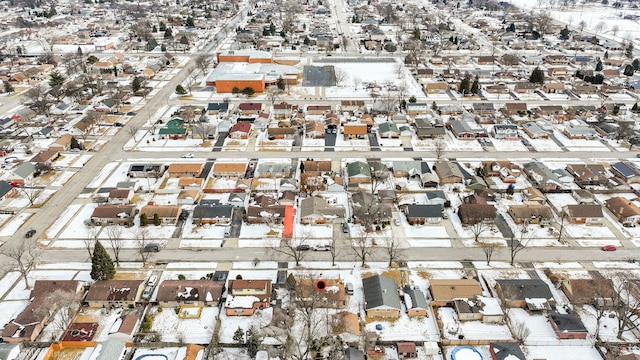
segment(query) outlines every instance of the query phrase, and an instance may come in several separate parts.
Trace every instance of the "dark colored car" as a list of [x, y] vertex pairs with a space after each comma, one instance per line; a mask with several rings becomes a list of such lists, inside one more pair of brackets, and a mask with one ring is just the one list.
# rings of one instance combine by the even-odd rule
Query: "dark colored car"
[[30, 238], [34, 235], [36, 234], [36, 230], [35, 230], [32, 229], [28, 231], [25, 236], [26, 238]]
[[144, 246], [144, 251], [147, 252], [158, 252], [160, 251], [160, 247], [159, 244], [153, 243], [152, 243]]
[[295, 248], [299, 251], [307, 251], [311, 249], [309, 245], [303, 244], [301, 245], [299, 245]]
[[183, 221], [187, 219], [189, 214], [189, 211], [187, 210], [182, 210], [182, 211], [179, 216], [179, 220], [181, 220]]

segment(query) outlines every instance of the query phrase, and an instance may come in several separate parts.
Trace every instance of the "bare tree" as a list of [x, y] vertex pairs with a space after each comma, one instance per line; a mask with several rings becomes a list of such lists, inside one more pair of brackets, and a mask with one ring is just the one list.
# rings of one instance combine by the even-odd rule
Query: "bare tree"
[[124, 241], [121, 237], [122, 233], [122, 227], [118, 225], [111, 225], [106, 227], [106, 231], [108, 239], [114, 255], [114, 259], [118, 268], [120, 265], [120, 253], [124, 245]]
[[520, 341], [520, 343], [523, 343], [530, 334], [530, 329], [529, 329], [524, 321], [519, 321], [515, 320], [510, 322], [511, 323], [511, 327], [512, 333], [516, 339]]
[[336, 82], [336, 85], [340, 86], [341, 85], [347, 81], [349, 77], [347, 72], [340, 68], [336, 67], [334, 67], [334, 74]]
[[200, 55], [195, 59], [195, 63], [198, 69], [200, 69], [201, 73], [206, 74], [207, 71], [212, 61], [212, 57], [208, 55]]
[[632, 331], [640, 329], [640, 302], [637, 298], [640, 293], [640, 288], [636, 279], [631, 277], [628, 272], [617, 272], [612, 278], [614, 285], [614, 292], [618, 295], [613, 297], [610, 309], [615, 313], [617, 319], [618, 327], [616, 336], [618, 340], [622, 340], [622, 336], [625, 331]]
[[397, 263], [400, 259], [402, 255], [402, 251], [399, 247], [399, 241], [395, 237], [391, 237], [386, 239], [385, 247], [385, 251], [389, 259], [388, 266], [391, 267], [395, 261]]
[[28, 89], [23, 95], [26, 102], [32, 104], [31, 106], [38, 115], [50, 115], [50, 103], [47, 97], [47, 89], [45, 85], [41, 83]]
[[552, 18], [548, 12], [541, 12], [536, 15], [534, 19], [536, 28], [541, 33], [539, 34], [544, 34], [548, 33], [553, 22]]
[[510, 263], [512, 267], [514, 265], [516, 256], [523, 250], [526, 248], [533, 235], [529, 228], [529, 224], [525, 220], [520, 226], [516, 234], [514, 234], [508, 242], [508, 246], [510, 255]]
[[194, 124], [194, 129], [196, 133], [200, 136], [202, 140], [202, 144], [203, 144], [207, 141], [209, 133], [216, 127], [212, 124], [207, 122], [202, 122], [195, 125]]
[[581, 33], [582, 33], [587, 24], [585, 20], [581, 20], [578, 24], [578, 28]]
[[[474, 223], [469, 225], [470, 230], [474, 236], [474, 240], [477, 244], [481, 235], [486, 231], [492, 228], [493, 224], [493, 221], [485, 221], [477, 219], [475, 220], [478, 220]], [[480, 216], [479, 213], [478, 216]]]
[[94, 248], [98, 233], [99, 233], [100, 227], [92, 225], [89, 221], [86, 225], [87, 233], [87, 237], [83, 240], [85, 247], [86, 250], [88, 251], [89, 259], [91, 259], [93, 254], [93, 248]]
[[27, 239], [15, 246], [9, 247], [5, 245], [0, 253], [11, 260], [12, 266], [16, 268], [23, 278], [25, 286], [28, 290], [31, 287], [28, 279], [29, 272], [35, 267], [42, 253], [38, 247], [36, 241]]
[[337, 240], [338, 239], [334, 236], [332, 239], [332, 243], [330, 249], [329, 247], [329, 251], [331, 258], [332, 262], [332, 266], [335, 266], [336, 264], [336, 259], [338, 255]]
[[37, 198], [41, 192], [42, 191], [38, 188], [33, 186], [20, 186], [22, 187], [18, 187], [20, 193], [29, 201], [29, 206], [33, 206]]
[[357, 77], [353, 77], [352, 80], [353, 86], [354, 84], [354, 89], [357, 90], [359, 86], [362, 82], [361, 78]]
[[305, 236], [300, 238], [294, 238], [282, 239], [280, 246], [272, 247], [271, 250], [274, 254], [275, 253], [283, 254], [289, 257], [294, 261], [296, 266], [300, 266], [300, 262], [306, 257], [308, 250], [306, 242], [307, 238]]
[[52, 334], [52, 341], [58, 340], [72, 321], [79, 307], [80, 294], [73, 291], [67, 291], [60, 289], [56, 289], [48, 296], [41, 309], [37, 309], [37, 311], [43, 311], [42, 316], [47, 317], [50, 315], [52, 308], [57, 309], [48, 326], [52, 326], [55, 330]]
[[493, 255], [496, 248], [500, 247], [500, 244], [493, 242], [483, 242], [479, 244], [482, 250], [485, 255], [486, 261], [486, 265], [489, 266]]
[[606, 28], [606, 24], [602, 21], [599, 21], [594, 28], [596, 35], [600, 32], [604, 30]]
[[132, 136], [134, 141], [137, 141], [137, 133], [140, 128], [140, 126], [136, 124], [131, 123], [126, 127], [125, 128], [128, 134]]
[[274, 105], [274, 104], [279, 98], [281, 94], [281, 90], [276, 86], [271, 86], [267, 88], [266, 94], [272, 106]]
[[365, 266], [368, 259], [372, 256], [373, 244], [372, 240], [369, 235], [369, 229], [367, 229], [362, 225], [359, 230], [357, 236], [351, 239], [351, 247], [355, 255], [357, 260], [361, 262], [361, 266]]
[[434, 150], [436, 157], [437, 160], [440, 160], [444, 154], [444, 153], [446, 149], [446, 144], [444, 140], [442, 139], [435, 139], [433, 145], [434, 143]]
[[558, 233], [557, 241], [561, 243], [564, 241], [564, 232], [565, 222], [567, 215], [566, 211], [567, 210], [563, 209], [560, 216], [559, 226]]
[[146, 247], [149, 243], [149, 237], [150, 233], [147, 228], [140, 228], [135, 232], [136, 242], [136, 248], [144, 267], [147, 263], [151, 256], [152, 252], [147, 251]]
[[612, 29], [611, 27], [611, 33], [613, 34], [614, 40], [616, 36], [616, 35], [619, 31], [619, 26], [617, 25], [613, 25]]

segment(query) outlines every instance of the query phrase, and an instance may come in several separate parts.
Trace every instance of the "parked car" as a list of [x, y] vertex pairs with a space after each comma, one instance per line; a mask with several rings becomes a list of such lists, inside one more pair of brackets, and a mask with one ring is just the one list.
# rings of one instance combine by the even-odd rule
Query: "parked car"
[[159, 244], [155, 243], [151, 243], [146, 245], [145, 245], [143, 249], [146, 252], [158, 252], [160, 251], [160, 247]]
[[331, 245], [318, 245], [313, 248], [314, 251], [330, 251], [332, 247]]
[[296, 248], [297, 251], [307, 251], [311, 249], [311, 247], [310, 246], [305, 244], [300, 244], [302, 245], [298, 245]]
[[345, 293], [348, 295], [353, 295], [354, 291], [354, 287], [352, 283], [346, 283], [345, 286]]
[[183, 221], [187, 219], [189, 214], [189, 211], [187, 210], [182, 210], [179, 216], [179, 220], [181, 220]]
[[398, 218], [394, 218], [394, 225], [399, 226], [401, 225], [401, 220]]
[[142, 296], [143, 299], [148, 300], [149, 300], [151, 296], [153, 291], [153, 287], [152, 285], [148, 285], [144, 290]]
[[343, 223], [342, 228], [343, 233], [349, 233], [349, 227], [348, 223], [344, 222], [346, 223]]
[[618, 248], [614, 245], [606, 245], [601, 247], [602, 251], [616, 251], [617, 249]]
[[115, 122], [114, 125], [116, 127], [123, 127], [124, 125], [124, 124], [119, 122]]
[[187, 154], [183, 154], [182, 157], [183, 158], [192, 158], [194, 157], [193, 153], [185, 153]]
[[32, 229], [28, 231], [27, 232], [25, 235], [26, 238], [30, 238], [34, 235], [36, 234], [36, 230]]
[[147, 282], [148, 285], [150, 286], [154, 286], [156, 284], [157, 280], [157, 276], [155, 275], [151, 275]]

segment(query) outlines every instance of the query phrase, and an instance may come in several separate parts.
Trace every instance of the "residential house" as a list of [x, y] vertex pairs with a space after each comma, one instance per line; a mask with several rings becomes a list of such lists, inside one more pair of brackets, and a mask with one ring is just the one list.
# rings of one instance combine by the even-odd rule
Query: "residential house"
[[70, 150], [71, 140], [74, 137], [70, 134], [64, 134], [61, 136], [49, 146], [49, 150], [64, 151]]
[[562, 93], [565, 91], [565, 87], [564, 83], [556, 81], [551, 81], [553, 82], [546, 82], [542, 87], [544, 92], [547, 93]]
[[594, 204], [598, 203], [594, 195], [591, 191], [582, 189], [574, 189], [571, 194], [574, 199], [579, 203], [577, 204]]
[[413, 317], [421, 317], [428, 316], [428, 304], [424, 294], [417, 286], [406, 285], [403, 292], [404, 294], [403, 298], [405, 305], [406, 311], [408, 316]]
[[484, 128], [472, 126], [469, 121], [461, 120], [450, 120], [447, 126], [455, 137], [461, 140], [465, 140], [474, 139], [480, 137], [486, 137], [487, 135], [486, 131]]
[[301, 200], [299, 209], [300, 213], [300, 220], [302, 224], [324, 224], [328, 222], [332, 223], [335, 222], [343, 222], [346, 212], [344, 206], [340, 204], [336, 204], [335, 198], [327, 199], [320, 196], [313, 196]]
[[292, 171], [291, 163], [273, 162], [260, 162], [257, 167], [256, 172], [256, 176], [262, 178], [279, 178], [288, 177], [291, 175]]
[[416, 344], [413, 342], [397, 342], [396, 344], [397, 354], [398, 352], [398, 357], [400, 360], [407, 359], [416, 359], [418, 358], [418, 354]]
[[201, 225], [206, 224], [213, 224], [226, 225], [231, 223], [232, 219], [234, 206], [230, 205], [222, 205], [218, 203], [209, 203], [201, 202], [201, 204], [194, 207], [193, 214], [193, 224]]
[[328, 114], [332, 112], [332, 108], [331, 105], [308, 105], [306, 109], [306, 113], [309, 115], [324, 115]]
[[605, 201], [605, 206], [618, 221], [624, 224], [634, 225], [640, 222], [640, 207], [630, 200], [622, 197], [614, 197]]
[[170, 178], [193, 177], [199, 177], [204, 169], [204, 163], [174, 163], [170, 164], [167, 170]]
[[515, 308], [525, 308], [531, 311], [549, 310], [556, 303], [548, 286], [543, 280], [537, 279], [500, 279], [496, 281], [495, 289], [504, 306]]
[[30, 292], [28, 304], [17, 316], [5, 325], [2, 331], [2, 341], [9, 343], [19, 343], [25, 341], [35, 341], [52, 314], [55, 314], [60, 306], [69, 306], [65, 304], [58, 304], [58, 297], [68, 294], [81, 298], [83, 288], [79, 280], [36, 280]]
[[497, 298], [478, 296], [471, 299], [464, 298], [454, 299], [454, 308], [460, 321], [480, 321], [484, 323], [502, 323], [504, 320], [504, 313]]
[[417, 103], [407, 103], [406, 106], [406, 111], [409, 116], [415, 116], [421, 114], [425, 114], [430, 112], [430, 108], [428, 104], [426, 103], [421, 103], [415, 102]]
[[121, 205], [105, 205], [96, 207], [93, 211], [90, 220], [93, 224], [98, 226], [113, 225], [124, 225], [128, 226], [133, 224], [133, 221], [137, 211], [135, 206]]
[[229, 133], [229, 138], [236, 139], [248, 139], [251, 131], [251, 123], [243, 121], [239, 121], [230, 128]]
[[345, 124], [342, 129], [344, 140], [359, 139], [363, 139], [367, 138], [368, 128], [366, 124]]
[[240, 115], [243, 116], [253, 115], [257, 115], [261, 113], [263, 109], [263, 104], [261, 103], [247, 102], [249, 103], [240, 103], [238, 106], [238, 110], [240, 111]]
[[429, 81], [424, 83], [423, 87], [424, 86], [426, 90], [427, 94], [444, 94], [447, 90], [449, 87], [448, 83], [444, 81]]
[[464, 175], [458, 166], [453, 162], [440, 160], [434, 164], [435, 171], [439, 178], [441, 184], [449, 184], [462, 183], [464, 179]]
[[528, 81], [520, 81], [515, 83], [514, 91], [519, 94], [531, 94], [538, 89], [539, 85], [535, 83], [532, 83]]
[[42, 151], [29, 160], [29, 162], [37, 164], [39, 163], [51, 165], [59, 156], [60, 154], [58, 150], [44, 150], [46, 151]]
[[205, 179], [204, 178], [188, 177], [180, 177], [177, 184], [180, 189], [201, 189], [204, 184]]
[[459, 206], [458, 211], [458, 215], [462, 223], [466, 225], [473, 225], [480, 222], [491, 221], [495, 220], [496, 214], [496, 209], [494, 205], [478, 203], [464, 203]]
[[576, 184], [582, 187], [589, 186], [605, 186], [608, 182], [608, 177], [604, 166], [600, 164], [567, 164], [566, 169], [573, 177]]
[[365, 162], [360, 161], [356, 161], [347, 164], [346, 168], [347, 172], [347, 177], [348, 183], [371, 183], [371, 170], [369, 164]]
[[594, 305], [594, 302], [602, 306], [610, 306], [618, 295], [611, 279], [601, 278], [595, 278], [591, 279], [563, 279], [560, 284], [562, 290], [569, 300], [571, 304], [578, 305]]
[[364, 100], [341, 100], [341, 104], [340, 109], [343, 112], [352, 112], [360, 110], [364, 110], [365, 104]]
[[174, 308], [182, 305], [203, 306], [218, 306], [225, 284], [221, 281], [214, 281], [206, 279], [204, 280], [164, 280], [158, 286], [157, 294], [155, 299], [159, 306], [168, 308], [170, 307]]
[[308, 138], [315, 139], [324, 138], [325, 136], [325, 126], [323, 122], [321, 121], [309, 121], [305, 123], [305, 137]]
[[272, 113], [274, 118], [277, 119], [283, 119], [288, 118], [292, 115], [298, 110], [298, 106], [293, 104], [291, 104], [284, 102], [280, 102], [282, 103], [275, 104], [273, 105], [273, 109]]
[[101, 280], [93, 283], [89, 288], [84, 301], [91, 307], [99, 308], [102, 307], [125, 307], [123, 306], [133, 307], [136, 302], [140, 301], [145, 285], [145, 280]]
[[246, 214], [247, 221], [250, 223], [263, 223], [274, 222], [280, 224], [283, 222], [287, 205], [282, 205], [278, 203], [278, 199], [272, 195], [262, 194], [264, 195], [259, 195], [253, 198], [247, 209]]
[[147, 218], [149, 223], [153, 223], [156, 216], [157, 216], [161, 224], [173, 224], [177, 223], [179, 216], [181, 212], [181, 205], [146, 205], [141, 208], [140, 213], [140, 217], [144, 214]]
[[354, 221], [359, 222], [364, 218], [371, 218], [373, 223], [389, 221], [391, 220], [393, 208], [389, 204], [381, 204], [379, 197], [376, 197], [369, 192], [365, 191], [356, 191], [351, 195], [352, 210]]
[[252, 279], [250, 280], [240, 279], [229, 280], [227, 296], [225, 304], [225, 312], [227, 316], [252, 316], [256, 310], [269, 308], [271, 300], [271, 280], [264, 280]]
[[210, 115], [219, 116], [223, 117], [227, 115], [228, 115], [229, 109], [229, 103], [225, 102], [220, 102], [222, 103], [208, 103], [207, 108], [207, 113]]
[[166, 123], [164, 127], [160, 128], [158, 134], [162, 138], [167, 137], [167, 138], [176, 140], [179, 139], [186, 139], [188, 134], [187, 132], [188, 130], [184, 123], [184, 120], [179, 118], [175, 118], [170, 120]]
[[109, 204], [114, 205], [128, 205], [133, 198], [135, 192], [131, 189], [113, 189], [109, 191], [107, 200]]
[[588, 331], [578, 316], [573, 314], [562, 314], [555, 312], [551, 312], [548, 317], [550, 323], [556, 335], [560, 339], [587, 339]]
[[494, 125], [493, 129], [493, 133], [495, 138], [501, 140], [520, 140], [518, 133], [518, 127], [515, 125], [505, 124], [507, 125]]
[[378, 126], [378, 131], [381, 138], [399, 138], [400, 134], [398, 127], [396, 124], [389, 122], [383, 122], [385, 123], [380, 123]]
[[109, 338], [111, 339], [123, 341], [127, 342], [133, 340], [134, 333], [137, 333], [140, 323], [140, 319], [135, 315], [131, 314], [127, 314], [120, 317], [120, 325], [116, 331], [109, 333]]
[[523, 190], [522, 194], [527, 204], [533, 204], [542, 205], [546, 204], [548, 199], [547, 198], [541, 191], [534, 187], [528, 187]]
[[430, 279], [429, 281], [431, 294], [434, 306], [452, 306], [455, 299], [474, 299], [478, 296], [482, 296], [482, 288], [479, 282], [473, 279]]
[[441, 222], [444, 216], [443, 210], [443, 206], [439, 204], [414, 204], [405, 206], [404, 212], [407, 218], [407, 220], [411, 225], [418, 224], [436, 224]]
[[293, 139], [298, 131], [295, 128], [291, 127], [281, 127], [269, 126], [271, 127], [267, 127], [267, 134], [269, 139]]
[[521, 348], [519, 343], [515, 342], [501, 342], [497, 343], [491, 343], [489, 349], [491, 357], [491, 360], [527, 360], [527, 359]]
[[549, 190], [557, 190], [564, 187], [564, 181], [558, 175], [544, 164], [536, 161], [523, 164], [523, 169], [532, 183], [539, 189], [544, 191]]
[[446, 134], [446, 130], [444, 126], [440, 123], [435, 121], [432, 122], [427, 120], [426, 118], [416, 117], [414, 124], [417, 137], [421, 140], [430, 139], [443, 138]]
[[244, 176], [247, 170], [247, 162], [226, 162], [216, 161], [212, 167], [211, 176], [217, 178], [240, 178]]
[[55, 133], [55, 128], [52, 126], [46, 126], [31, 134], [31, 136], [35, 139], [48, 139], [54, 136], [56, 132]]
[[166, 169], [164, 165], [160, 164], [152, 164], [132, 164], [127, 172], [127, 176], [131, 178], [159, 178], [163, 176]]
[[8, 199], [14, 196], [17, 192], [15, 188], [9, 183], [3, 180], [0, 180], [0, 201]]
[[538, 205], [532, 204], [530, 205], [513, 205], [509, 206], [508, 213], [517, 225], [523, 223], [530, 224], [536, 224], [549, 225], [553, 217], [551, 208], [545, 205]]
[[592, 226], [604, 226], [604, 217], [601, 205], [597, 204], [577, 204], [575, 205], [567, 205], [563, 207], [563, 213], [566, 217], [568, 222], [575, 224], [582, 224]]
[[376, 275], [362, 280], [363, 284], [365, 301], [364, 308], [368, 317], [377, 318], [399, 318], [401, 310], [401, 302], [397, 290], [397, 286], [395, 280], [386, 276]]
[[548, 139], [550, 135], [550, 134], [536, 123], [534, 122], [529, 122], [522, 124], [522, 128], [525, 133], [532, 139]]
[[624, 161], [626, 162], [618, 162], [611, 165], [611, 169], [614, 174], [624, 180], [631, 183], [640, 181], [640, 170], [632, 163]]
[[510, 103], [505, 103], [504, 107], [501, 110], [505, 115], [509, 116], [526, 114], [527, 112], [527, 104], [525, 103], [516, 103], [508, 102]]

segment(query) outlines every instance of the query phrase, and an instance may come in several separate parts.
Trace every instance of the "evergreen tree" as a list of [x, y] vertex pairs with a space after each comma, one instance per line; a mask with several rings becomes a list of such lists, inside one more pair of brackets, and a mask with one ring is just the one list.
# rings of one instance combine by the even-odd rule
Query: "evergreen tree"
[[102, 245], [100, 241], [96, 241], [93, 252], [92, 261], [91, 278], [96, 281], [105, 280], [110, 280], [114, 278], [115, 272], [115, 268], [113, 262], [111, 258]]
[[625, 54], [627, 58], [632, 58], [633, 56], [633, 54], [634, 46], [632, 42], [629, 42], [625, 50]]
[[242, 90], [242, 94], [247, 96], [251, 96], [255, 94], [255, 90], [251, 87], [246, 87]]
[[155, 226], [159, 226], [161, 223], [159, 216], [156, 212], [153, 216], [153, 222]]
[[177, 85], [175, 91], [175, 93], [181, 96], [186, 95], [188, 93], [184, 88], [182, 85]]
[[194, 20], [191, 16], [187, 17], [185, 24], [185, 26], [190, 27], [194, 27], [195, 25]]
[[7, 93], [11, 93], [15, 91], [12, 85], [12, 84], [7, 81], [5, 81], [4, 84], [4, 92]]
[[239, 345], [244, 345], [245, 341], [244, 340], [244, 331], [242, 328], [238, 327], [235, 331], [232, 338], [235, 343]]
[[148, 218], [145, 212], [140, 215], [140, 226], [147, 226], [148, 224]]
[[435, 101], [433, 101], [432, 104], [431, 108], [433, 111], [437, 111], [438, 109], [438, 107]]
[[603, 67], [602, 62], [599, 58], [596, 64], [595, 71], [602, 71]]
[[131, 86], [133, 93], [137, 93], [140, 89], [141, 88], [141, 84], [139, 78], [136, 76], [135, 76], [132, 81]]
[[180, 44], [187, 45], [189, 42], [187, 37], [185, 36], [187, 35], [183, 35], [180, 39]]
[[233, 87], [231, 92], [233, 93], [231, 94], [238, 94], [242, 91], [237, 87]]
[[166, 31], [167, 28], [165, 23], [161, 21], [160, 23], [159, 21], [159, 31], [162, 32]]
[[633, 76], [635, 71], [632, 65], [626, 65], [624, 69], [623, 74], [626, 76]]
[[158, 29], [156, 25], [153, 25], [152, 30], [153, 33], [158, 32]]
[[172, 32], [170, 28], [167, 28], [164, 33], [164, 39], [172, 39], [173, 37], [173, 36]]
[[479, 94], [480, 87], [479, 86], [479, 77], [480, 76], [476, 75], [470, 91], [471, 93], [476, 95]]
[[605, 59], [608, 59], [609, 58], [609, 54], [608, 51], [605, 51], [604, 56]]
[[410, 102], [408, 103], [415, 103], [417, 102], [417, 98], [413, 95], [411, 96], [410, 97], [408, 101]]
[[49, 81], [49, 85], [54, 88], [59, 86], [63, 84], [66, 78], [61, 74], [58, 71], [54, 70], [50, 75]]
[[529, 81], [532, 83], [536, 83], [543, 84], [544, 82], [544, 72], [538, 67], [536, 67], [532, 72], [530, 76]]
[[461, 80], [458, 91], [460, 93], [463, 95], [469, 93], [470, 79], [470, 75], [467, 73], [463, 79]]
[[276, 86], [277, 84], [277, 88], [281, 91], [284, 91], [286, 87], [286, 83], [284, 79], [281, 76], [277, 81]]
[[639, 109], [638, 103], [635, 103], [632, 108], [631, 110], [633, 113], [637, 113]]
[[636, 71], [640, 70], [640, 59], [634, 59], [632, 63], [632, 65]]
[[78, 56], [82, 56], [83, 54], [83, 53], [82, 49], [79, 45], [77, 49], [77, 54]]

